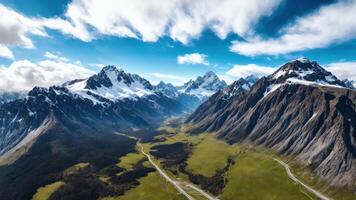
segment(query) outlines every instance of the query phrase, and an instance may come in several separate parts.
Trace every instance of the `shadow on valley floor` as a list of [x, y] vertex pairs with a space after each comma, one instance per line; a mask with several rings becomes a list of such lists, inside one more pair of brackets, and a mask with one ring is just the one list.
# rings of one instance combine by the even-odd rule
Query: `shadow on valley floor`
[[[103, 169], [106, 167], [114, 165], [119, 157], [134, 151], [136, 141], [123, 136], [107, 133], [97, 133], [85, 134], [78, 132], [73, 133], [62, 129], [55, 128], [38, 138], [38, 139], [29, 151], [14, 163], [10, 165], [0, 167], [0, 199], [3, 200], [22, 200], [31, 199], [38, 188], [63, 179], [67, 182], [65, 186], [62, 186], [59, 193], [53, 197], [60, 196], [69, 192], [75, 194], [69, 199], [81, 199], [77, 197], [91, 197], [89, 199], [93, 199], [103, 191], [103, 183], [95, 173], [103, 170], [107, 170], [108, 175], [119, 172], [121, 170], [116, 168], [110, 169], [111, 168]], [[90, 167], [78, 174], [73, 175], [69, 177], [63, 177], [63, 171], [78, 163], [90, 163]]]
[[222, 169], [216, 171], [216, 172], [213, 176], [209, 177], [200, 174], [196, 174], [187, 169], [187, 165], [186, 160], [187, 162], [188, 157], [192, 152], [193, 145], [189, 143], [177, 142], [178, 143], [156, 145], [152, 147], [150, 153], [158, 159], [162, 159], [162, 163], [164, 167], [173, 173], [173, 174], [178, 175], [178, 173], [182, 173], [188, 176], [189, 181], [195, 184], [200, 186], [203, 190], [208, 191], [214, 195], [220, 195], [227, 181], [225, 177], [225, 174], [234, 163], [233, 159], [228, 159], [226, 166]]

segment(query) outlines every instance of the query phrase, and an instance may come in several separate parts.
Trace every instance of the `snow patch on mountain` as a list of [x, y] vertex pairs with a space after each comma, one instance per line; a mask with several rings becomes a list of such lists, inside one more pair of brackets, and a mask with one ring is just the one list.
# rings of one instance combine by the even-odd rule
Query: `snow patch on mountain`
[[[94, 88], [89, 87], [89, 79], [95, 79], [92, 77], [82, 80], [74, 81], [65, 85], [70, 91], [83, 97], [91, 100], [95, 103], [101, 103], [101, 97], [111, 101], [115, 101], [129, 98], [132, 99], [140, 98], [144, 96], [154, 94], [153, 90], [147, 87], [144, 83], [150, 83], [137, 75], [126, 73], [122, 70], [119, 70], [114, 67], [110, 66], [106, 67], [100, 72], [101, 74], [94, 80], [96, 84]], [[101, 80], [106, 79], [108, 80]]]
[[284, 65], [271, 75], [267, 77], [272, 84], [268, 86], [264, 94], [264, 97], [280, 88], [285, 85], [290, 84], [298, 84], [310, 86], [314, 86], [343, 88], [347, 87], [345, 83], [339, 80], [331, 73], [327, 71], [315, 62], [311, 61], [304, 57], [292, 61]]

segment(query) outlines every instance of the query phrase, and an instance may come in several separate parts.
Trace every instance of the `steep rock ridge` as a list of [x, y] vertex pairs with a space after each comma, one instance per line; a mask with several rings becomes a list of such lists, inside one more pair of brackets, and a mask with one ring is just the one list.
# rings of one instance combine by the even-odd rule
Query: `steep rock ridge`
[[162, 94], [154, 91], [152, 85], [146, 80], [137, 75], [127, 74], [121, 70], [117, 70], [114, 66], [104, 67], [100, 73], [87, 79], [70, 81], [62, 86], [55, 86], [48, 88], [34, 87], [25, 98], [4, 104], [0, 108], [0, 156], [14, 148], [34, 130], [38, 129], [45, 120], [49, 118], [73, 131], [77, 129], [85, 127], [92, 130], [101, 130], [101, 129], [125, 132], [135, 129], [146, 128], [157, 126], [165, 117], [183, 112], [186, 108], [177, 101]]
[[191, 132], [196, 133], [207, 131], [216, 131], [218, 136], [231, 142], [242, 142], [247, 141], [261, 144], [274, 149], [283, 154], [292, 155], [303, 164], [310, 166], [319, 177], [329, 180], [332, 185], [346, 185], [356, 188], [356, 91], [348, 89], [344, 83], [315, 63], [304, 58], [287, 63], [270, 76], [261, 78], [248, 92], [243, 93], [222, 106], [220, 102], [214, 100], [215, 95], [208, 100], [210, 107], [218, 107], [214, 110], [204, 110], [204, 103], [189, 118], [187, 122], [193, 125]]

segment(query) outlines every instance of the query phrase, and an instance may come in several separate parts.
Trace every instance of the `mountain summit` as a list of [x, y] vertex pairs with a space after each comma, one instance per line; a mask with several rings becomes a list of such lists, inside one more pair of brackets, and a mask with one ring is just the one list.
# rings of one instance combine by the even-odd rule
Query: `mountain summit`
[[87, 79], [76, 80], [69, 82], [64, 85], [66, 87], [71, 91], [85, 98], [91, 99], [96, 103], [102, 102], [102, 99], [110, 100], [114, 101], [117, 100], [121, 100], [127, 98], [133, 98], [133, 99], [142, 97], [146, 95], [152, 95], [154, 92], [153, 87], [150, 82], [143, 78], [135, 74], [126, 73], [122, 70], [118, 69], [114, 66], [105, 66], [99, 73], [92, 76]]
[[333, 86], [346, 87], [345, 83], [339, 80], [331, 73], [322, 68], [317, 62], [308, 60], [308, 59], [303, 57], [293, 61], [287, 63], [281, 67], [268, 78], [276, 79], [276, 83], [288, 83], [311, 84], [323, 86]]
[[181, 93], [185, 93], [198, 96], [199, 98], [204, 99], [212, 95], [216, 92], [222, 89], [227, 85], [225, 81], [219, 79], [217, 75], [213, 72], [211, 71], [206, 72], [203, 77], [200, 76], [195, 79], [197, 80], [191, 80], [183, 85], [184, 86], [178, 87], [178, 88]]

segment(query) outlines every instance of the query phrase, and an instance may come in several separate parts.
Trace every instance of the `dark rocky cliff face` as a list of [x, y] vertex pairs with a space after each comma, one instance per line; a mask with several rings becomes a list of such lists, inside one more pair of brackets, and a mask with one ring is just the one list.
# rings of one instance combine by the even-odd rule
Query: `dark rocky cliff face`
[[[189, 118], [187, 122], [193, 126], [190, 132], [195, 133], [206, 131], [215, 131], [220, 138], [233, 142], [251, 142], [272, 148], [283, 154], [292, 155], [303, 164], [310, 166], [318, 176], [328, 180], [334, 185], [347, 185], [356, 188], [356, 91], [344, 88], [342, 83], [330, 74], [321, 70], [317, 64], [310, 62], [307, 67], [304, 62], [296, 61], [292, 63], [288, 63], [271, 76], [262, 78], [247, 92], [242, 93], [226, 103], [222, 104], [222, 97], [216, 94], [198, 108]], [[306, 68], [302, 70], [295, 70], [295, 64]], [[299, 79], [295, 82], [288, 82], [292, 76]], [[286, 71], [281, 75], [276, 77], [279, 71]], [[292, 66], [293, 72], [287, 72]], [[309, 75], [300, 77], [300, 73]], [[293, 75], [297, 71], [297, 75]]]

